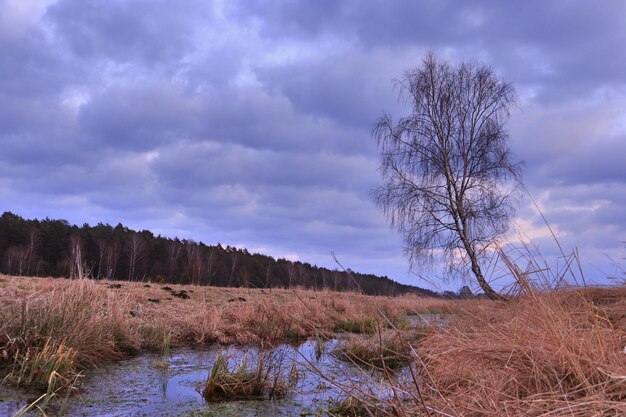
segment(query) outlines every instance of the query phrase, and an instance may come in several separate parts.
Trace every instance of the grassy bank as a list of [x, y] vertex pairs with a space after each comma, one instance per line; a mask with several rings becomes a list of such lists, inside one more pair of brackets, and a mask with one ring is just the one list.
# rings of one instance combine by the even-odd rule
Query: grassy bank
[[[363, 409], [372, 415], [401, 416], [626, 416], [626, 286], [607, 289], [593, 288], [564, 289], [548, 292], [537, 292], [528, 287], [524, 295], [505, 302], [476, 304], [466, 309], [444, 328], [436, 329], [420, 342], [412, 344], [411, 361], [416, 378], [404, 384], [391, 380], [395, 395], [388, 398], [352, 395], [342, 404], [346, 409], [342, 415], [368, 415]], [[367, 383], [361, 382], [359, 386], [346, 392], [368, 392], [363, 387]]]

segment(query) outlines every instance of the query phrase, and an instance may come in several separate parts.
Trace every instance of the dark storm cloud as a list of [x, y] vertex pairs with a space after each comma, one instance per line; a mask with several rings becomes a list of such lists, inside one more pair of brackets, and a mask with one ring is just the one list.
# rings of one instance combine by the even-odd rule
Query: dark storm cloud
[[222, 91], [208, 94], [204, 103], [203, 126], [208, 139], [236, 143], [252, 148], [268, 149], [311, 150], [323, 147], [335, 148], [342, 147], [342, 142], [349, 140], [344, 133], [344, 127], [325, 120], [313, 120], [311, 116], [296, 112], [290, 102], [282, 96], [272, 96], [257, 87], [230, 88], [226, 87]]
[[337, 2], [328, 0], [320, 2], [303, 2], [293, 1], [285, 3], [278, 1], [242, 3], [235, 13], [248, 18], [260, 18], [262, 34], [275, 38], [292, 37], [302, 39], [309, 39], [327, 35], [343, 37], [357, 36], [363, 43], [401, 46], [402, 44], [413, 43], [417, 40], [424, 43], [445, 42], [455, 33], [462, 34], [462, 30], [456, 24], [460, 23], [459, 16], [464, 13], [454, 2], [438, 1], [428, 1], [420, 2], [408, 1], [387, 2], [383, 0]]
[[[622, 155], [626, 154], [626, 25], [626, 6], [621, 2], [506, 2], [398, 1], [260, 1], [256, 2], [48, 0], [48, 4], [33, 0], [6, 0], [0, 3], [0, 192], [5, 208], [30, 217], [61, 217], [77, 223], [107, 221], [210, 242], [218, 241], [333, 266], [328, 253], [334, 249], [350, 268], [407, 279], [401, 243], [374, 205], [369, 192], [378, 180], [376, 148], [370, 137], [372, 124], [383, 111], [402, 115], [392, 80], [419, 63], [429, 48], [447, 60], [482, 59], [517, 87], [521, 100], [509, 123], [513, 150], [526, 164], [525, 181], [568, 248], [579, 244], [595, 265], [601, 265], [607, 251], [614, 257], [625, 235], [626, 173]], [[529, 234], [547, 244], [551, 240], [535, 211], [523, 200], [518, 216]]]
[[294, 152], [259, 150], [236, 145], [223, 145], [212, 142], [196, 144], [183, 143], [173, 147], [163, 149], [160, 154], [153, 162], [153, 169], [165, 183], [191, 188], [224, 184], [237, 183], [255, 186], [266, 184], [306, 188], [326, 184], [324, 188], [330, 188], [347, 191], [362, 190], [377, 180], [375, 171], [376, 167], [369, 158], [357, 156], [345, 156], [327, 153]]
[[334, 247], [356, 244], [351, 238], [344, 242], [336, 237], [369, 233], [387, 233], [387, 228], [379, 217], [371, 215], [368, 188], [375, 180], [375, 166], [365, 157], [328, 154], [293, 153], [258, 150], [237, 146], [209, 143], [181, 146], [177, 149], [165, 149], [152, 163], [160, 178], [162, 198], [172, 204], [177, 204], [198, 210], [198, 215], [208, 219], [215, 218], [228, 229], [252, 230], [265, 236], [264, 241], [274, 244], [297, 244], [299, 248], [321, 246], [334, 241]]
[[192, 96], [185, 96], [172, 85], [164, 84], [128, 82], [111, 86], [101, 93], [93, 97], [80, 110], [78, 117], [79, 125], [89, 137], [97, 139], [104, 146], [122, 149], [131, 149], [142, 151], [153, 149], [163, 144], [198, 131], [194, 124], [198, 119], [200, 110], [196, 99]]
[[43, 29], [39, 28], [33, 28], [26, 33], [10, 34], [0, 32], [0, 49], [2, 53], [0, 60], [0, 93], [5, 96], [18, 96], [25, 99], [29, 98], [44, 99], [58, 93], [74, 74], [65, 58], [50, 48], [51, 44]]
[[[367, 55], [346, 46], [338, 46], [321, 58], [305, 59], [267, 68], [260, 67], [257, 71], [260, 80], [269, 88], [278, 92], [288, 98], [298, 111], [320, 117], [327, 117], [349, 125], [361, 128], [369, 128], [384, 109], [394, 108], [395, 100], [388, 94], [391, 86], [389, 71], [382, 71], [385, 66], [385, 61], [390, 61], [390, 57], [382, 53]], [[389, 97], [386, 101], [381, 97]]]
[[358, 1], [344, 2], [300, 2], [262, 1], [248, 7], [245, 1], [235, 13], [250, 19], [255, 18], [261, 21], [261, 32], [276, 39], [292, 38], [306, 40], [314, 40], [326, 37], [354, 37], [363, 47], [400, 50], [418, 45], [439, 51], [453, 49], [459, 51], [462, 58], [487, 58], [494, 65], [519, 81], [541, 83], [547, 97], [570, 99], [600, 86], [623, 82], [623, 75], [626, 71], [626, 59], [615, 59], [615, 54], [623, 56], [623, 46], [626, 42], [626, 28], [623, 23], [626, 15], [626, 4], [618, 0], [603, 2], [561, 2], [527, 1], [513, 4], [494, 0], [465, 3], [441, 0], [415, 2], [410, 0], [389, 2], [382, 0]]
[[116, 1], [96, 0], [62, 0], [48, 8], [47, 17], [61, 39], [69, 45], [69, 49], [80, 58], [105, 58], [120, 62], [137, 63], [148, 65], [162, 64], [168, 66], [177, 61], [193, 50], [195, 31], [205, 24], [210, 24], [211, 10], [206, 2], [196, 1], [177, 2], [175, 6], [171, 1], [164, 0]]

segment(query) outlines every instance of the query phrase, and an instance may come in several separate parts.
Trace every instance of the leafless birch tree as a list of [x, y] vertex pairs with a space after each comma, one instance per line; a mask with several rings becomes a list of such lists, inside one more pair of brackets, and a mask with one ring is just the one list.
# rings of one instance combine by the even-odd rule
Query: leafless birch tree
[[505, 123], [516, 97], [513, 87], [496, 76], [492, 69], [484, 65], [468, 62], [453, 66], [438, 59], [433, 53], [428, 53], [421, 66], [407, 72], [404, 79], [397, 83], [402, 101], [410, 111], [408, 115], [394, 122], [389, 114], [384, 114], [374, 126], [373, 133], [381, 152], [381, 168], [383, 183], [377, 190], [377, 202], [393, 225], [402, 233], [412, 265], [425, 259], [443, 259], [450, 265], [461, 263], [469, 266], [477, 282], [492, 300], [500, 297], [484, 277], [480, 260], [482, 254], [506, 232], [513, 209], [510, 197], [519, 183], [519, 165], [511, 162]]
[[137, 264], [142, 261], [145, 254], [145, 247], [143, 239], [138, 233], [134, 232], [129, 236], [127, 244], [127, 255], [129, 260], [128, 277], [129, 282], [135, 279]]

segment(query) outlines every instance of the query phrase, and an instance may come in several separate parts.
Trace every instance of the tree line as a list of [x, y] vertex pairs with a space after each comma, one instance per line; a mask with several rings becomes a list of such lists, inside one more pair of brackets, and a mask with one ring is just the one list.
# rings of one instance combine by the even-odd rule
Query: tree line
[[317, 290], [328, 289], [338, 291], [360, 291], [373, 295], [399, 295], [407, 293], [436, 296], [432, 291], [398, 283], [387, 277], [349, 271], [331, 270], [304, 262], [281, 259], [231, 246], [209, 245], [191, 240], [156, 236], [148, 230], [135, 231], [121, 224], [116, 226], [100, 223], [94, 226], [86, 224], [80, 227], [63, 220], [30, 220], [6, 211], [0, 218], [0, 272], [9, 275], [104, 279], [113, 280], [146, 281], [166, 283], [261, 288], [289, 288], [298, 287]]

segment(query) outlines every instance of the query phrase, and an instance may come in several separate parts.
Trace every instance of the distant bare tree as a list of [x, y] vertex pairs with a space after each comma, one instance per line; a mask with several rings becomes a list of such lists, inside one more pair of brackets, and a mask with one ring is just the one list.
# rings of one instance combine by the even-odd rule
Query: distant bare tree
[[184, 245], [187, 263], [187, 270], [192, 284], [196, 285], [200, 285], [200, 280], [204, 272], [204, 263], [202, 259], [201, 254], [200, 246], [195, 241], [191, 240], [183, 240], [183, 245]]
[[271, 273], [271, 263], [268, 263], [266, 266], [265, 286], [265, 288], [269, 288], [271, 293], [270, 279]]
[[75, 278], [82, 279], [90, 276], [90, 269], [86, 265], [83, 258], [82, 251], [82, 245], [80, 236], [72, 235], [70, 238], [70, 258], [69, 262], [70, 268], [70, 278]]
[[36, 269], [34, 265], [39, 263], [39, 261], [35, 262], [36, 254], [36, 248], [38, 236], [36, 229], [30, 229], [28, 232], [28, 240], [26, 244], [16, 245], [8, 248], [5, 254], [6, 265], [8, 273], [13, 273], [20, 276], [25, 275], [31, 275], [34, 269], [38, 272], [38, 265]]
[[17, 262], [18, 266], [18, 272], [20, 268], [19, 265], [20, 264], [18, 260], [21, 256], [21, 249], [17, 246], [12, 246], [7, 249], [5, 253], [5, 262], [7, 270], [9, 274], [15, 274], [20, 275], [14, 271], [14, 266]]
[[181, 252], [181, 243], [177, 240], [170, 240], [167, 245], [167, 254], [168, 276], [169, 280], [173, 280], [178, 268], [178, 260], [180, 256]]
[[104, 271], [104, 266], [105, 256], [107, 248], [107, 244], [106, 240], [101, 238], [97, 240], [98, 252], [98, 265], [96, 274], [95, 278], [97, 279], [101, 279]]
[[296, 275], [295, 266], [294, 267], [294, 262], [288, 261], [287, 260], [286, 264], [288, 280], [288, 284], [287, 288], [292, 288], [293, 286], [293, 282]]
[[500, 298], [484, 277], [479, 260], [480, 256], [506, 232], [513, 209], [510, 197], [519, 182], [519, 164], [511, 163], [505, 124], [516, 98], [515, 91], [510, 84], [499, 79], [488, 66], [465, 62], [455, 67], [439, 60], [433, 53], [428, 53], [420, 67], [407, 72], [404, 79], [398, 83], [405, 105], [410, 108], [410, 114], [394, 122], [389, 114], [384, 114], [375, 125], [373, 133], [381, 151], [381, 169], [384, 182], [377, 191], [377, 202], [393, 225], [402, 233], [412, 265], [424, 259], [435, 259], [440, 253], [450, 266], [459, 263], [468, 265], [480, 286], [491, 299]]
[[208, 250], [206, 261], [207, 280], [206, 285], [211, 285], [213, 280], [215, 276], [216, 264], [216, 257], [214, 248], [210, 247]]
[[239, 285], [240, 287], [249, 288], [250, 286], [250, 276], [245, 265], [241, 265], [243, 266], [239, 269]]
[[103, 249], [103, 261], [102, 276], [107, 279], [111, 279], [116, 277], [117, 264], [119, 256], [120, 249], [120, 245], [116, 239], [110, 244], [104, 244]]
[[129, 262], [129, 273], [128, 277], [129, 281], [133, 281], [135, 277], [137, 264], [142, 260], [144, 256], [145, 248], [143, 240], [141, 236], [138, 233], [134, 232], [130, 234], [127, 242], [127, 246]]
[[[31, 276], [33, 267], [35, 262], [36, 252], [39, 235], [38, 231], [34, 228], [31, 228], [28, 232], [27, 254], [26, 261], [26, 274]], [[36, 269], [38, 274], [38, 266]]]
[[228, 286], [231, 287], [233, 286], [233, 281], [240, 266], [239, 263], [239, 251], [234, 247], [227, 246], [226, 250], [228, 255], [228, 259], [230, 263], [230, 274], [228, 280]]

